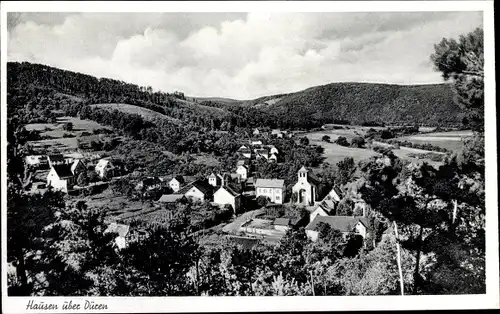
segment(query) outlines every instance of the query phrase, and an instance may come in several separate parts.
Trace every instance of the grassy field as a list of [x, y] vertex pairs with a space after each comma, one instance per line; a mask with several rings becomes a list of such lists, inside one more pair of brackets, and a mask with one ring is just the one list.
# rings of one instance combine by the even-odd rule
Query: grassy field
[[173, 122], [180, 122], [179, 120], [165, 115], [161, 113], [145, 108], [133, 105], [121, 103], [110, 103], [106, 104], [96, 104], [91, 107], [96, 107], [101, 109], [110, 110], [118, 110], [125, 113], [135, 114], [139, 114], [145, 119], [149, 121], [154, 121], [159, 118], [162, 119], [167, 119]]
[[[111, 130], [111, 128], [100, 124], [90, 120], [83, 120], [73, 117], [59, 117], [56, 123], [53, 124], [49, 123], [44, 123], [28, 124], [25, 126], [27, 130], [36, 130], [41, 131], [40, 136], [48, 136], [52, 138], [36, 141], [29, 141], [36, 148], [44, 148], [56, 150], [61, 152], [73, 150], [77, 149], [77, 139], [87, 142], [101, 140], [108, 137], [110, 135], [100, 134], [92, 134], [95, 129], [106, 129]], [[67, 123], [73, 123], [73, 131], [67, 131], [63, 130], [63, 125]], [[63, 137], [65, 134], [70, 134], [76, 137]], [[81, 136], [83, 132], [89, 133], [90, 135]]]
[[407, 140], [411, 142], [421, 144], [428, 143], [448, 149], [455, 151], [460, 150], [463, 146], [463, 140], [467, 138], [472, 136], [472, 132], [468, 130], [461, 131], [437, 132], [408, 136], [397, 138], [399, 140]]

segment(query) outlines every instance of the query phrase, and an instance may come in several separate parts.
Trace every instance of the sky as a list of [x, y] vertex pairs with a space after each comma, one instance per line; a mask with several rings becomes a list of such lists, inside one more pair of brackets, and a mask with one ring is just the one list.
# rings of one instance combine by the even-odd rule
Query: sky
[[113, 78], [167, 92], [180, 91], [190, 96], [205, 97], [225, 97], [237, 99], [251, 99], [266, 95], [294, 92], [310, 87], [335, 82], [371, 82], [401, 84], [427, 84], [444, 82], [440, 74], [434, 70], [429, 58], [433, 51], [433, 46], [443, 38], [457, 37], [482, 26], [482, 12], [423, 12], [309, 13], [253, 13], [9, 13], [7, 22], [8, 36], [8, 60], [34, 62], [101, 77]]

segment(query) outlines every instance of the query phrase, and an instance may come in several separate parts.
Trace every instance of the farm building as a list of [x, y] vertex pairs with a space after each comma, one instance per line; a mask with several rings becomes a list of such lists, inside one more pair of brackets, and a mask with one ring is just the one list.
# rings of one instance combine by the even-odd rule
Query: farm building
[[196, 180], [182, 189], [182, 190], [178, 192], [184, 192], [184, 195], [189, 199], [196, 201], [203, 201], [211, 199], [213, 192], [213, 188], [208, 182], [201, 180]]
[[235, 191], [231, 188], [227, 186], [221, 186], [214, 194], [214, 203], [218, 205], [227, 205], [227, 204], [231, 205], [233, 210], [235, 214], [239, 212], [241, 203], [241, 198], [240, 194]]
[[115, 238], [115, 243], [118, 248], [118, 249], [122, 249], [126, 247], [127, 245], [127, 239], [126, 239], [129, 232], [130, 227], [129, 225], [114, 223], [113, 221], [108, 227], [105, 231], [104, 233], [115, 233], [119, 235]]
[[110, 177], [114, 176], [115, 167], [114, 166], [112, 162], [108, 159], [102, 159], [95, 165], [95, 170], [101, 179], [105, 177]]
[[242, 180], [246, 180], [249, 176], [249, 167], [245, 165], [241, 165], [237, 167], [236, 172], [236, 173], [240, 175]]
[[220, 176], [213, 173], [212, 173], [208, 176], [208, 180], [209, 184], [213, 186], [213, 187], [217, 187], [217, 186], [221, 185], [221, 180]]
[[340, 231], [344, 235], [342, 236], [346, 237], [351, 234], [356, 234], [360, 235], [364, 239], [366, 239], [368, 232], [368, 219], [364, 217], [344, 216], [322, 216], [318, 215], [305, 228], [307, 236], [313, 241], [317, 241], [319, 234], [319, 228], [320, 223], [324, 223], [328, 225], [333, 229]]
[[312, 175], [309, 170], [303, 167], [298, 171], [298, 180], [296, 184], [292, 187], [292, 193], [297, 195], [296, 203], [299, 204], [313, 206], [317, 200], [318, 195], [317, 188], [318, 190], [319, 181], [316, 177]]
[[184, 194], [164, 194], [158, 199], [158, 203], [163, 204], [170, 204], [175, 203], [185, 198]]
[[52, 166], [47, 176], [47, 186], [51, 186], [54, 190], [58, 190], [66, 193], [75, 185], [76, 181], [76, 177], [71, 170], [71, 165], [63, 164], [59, 164], [61, 165], [56, 165]]
[[272, 203], [282, 204], [284, 200], [285, 192], [285, 187], [284, 180], [280, 179], [257, 179], [254, 185], [256, 193], [256, 197], [263, 196], [267, 197]]
[[169, 183], [170, 188], [175, 192], [177, 192], [181, 189], [185, 182], [183, 177], [179, 175], [171, 179]]
[[276, 218], [273, 223], [274, 229], [279, 231], [286, 232], [290, 229], [290, 219], [288, 218]]

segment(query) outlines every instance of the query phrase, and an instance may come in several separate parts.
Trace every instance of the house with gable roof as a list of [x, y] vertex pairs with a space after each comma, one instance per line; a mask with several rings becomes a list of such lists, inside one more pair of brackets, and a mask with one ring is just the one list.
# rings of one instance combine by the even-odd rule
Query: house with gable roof
[[50, 170], [47, 176], [47, 187], [51, 187], [55, 190], [61, 191], [65, 193], [68, 193], [76, 183], [76, 177], [72, 171], [71, 165], [65, 164], [60, 164], [58, 165], [53, 165]]
[[213, 193], [213, 187], [207, 181], [203, 180], [197, 180], [187, 185], [177, 192], [184, 194], [186, 198], [195, 201], [202, 201], [211, 200]]
[[367, 217], [341, 216], [322, 216], [318, 215], [306, 226], [305, 230], [308, 237], [313, 241], [317, 241], [319, 235], [320, 227], [321, 223], [327, 224], [333, 229], [337, 230], [341, 232], [346, 239], [349, 234], [355, 234], [360, 235], [364, 240], [368, 235], [368, 231], [369, 225]]
[[283, 204], [285, 196], [285, 187], [284, 180], [280, 179], [262, 179], [260, 178], [255, 181], [254, 185], [256, 193], [256, 197], [263, 196], [267, 197], [271, 202], [278, 204]]
[[226, 185], [222, 185], [214, 194], [214, 199], [213, 203], [217, 204], [218, 205], [225, 205], [230, 204], [235, 214], [239, 212], [241, 204], [241, 194], [237, 192], [230, 187]]
[[182, 176], [178, 175], [177, 175], [169, 181], [169, 186], [176, 194], [182, 188], [185, 182], [184, 178]]
[[101, 179], [105, 177], [110, 177], [114, 176], [115, 167], [114, 166], [112, 162], [108, 159], [100, 159], [96, 165], [95, 168], [96, 173], [98, 174]]
[[128, 225], [123, 224], [119, 224], [115, 222], [112, 222], [104, 232], [105, 233], [114, 233], [118, 235], [115, 239], [115, 245], [116, 245], [118, 249], [123, 249], [127, 247], [127, 235], [129, 234], [130, 226]]
[[324, 216], [331, 216], [335, 215], [339, 203], [343, 196], [342, 192], [338, 186], [334, 186], [331, 190], [325, 197], [318, 205], [310, 214], [310, 221], [313, 221], [317, 215]]

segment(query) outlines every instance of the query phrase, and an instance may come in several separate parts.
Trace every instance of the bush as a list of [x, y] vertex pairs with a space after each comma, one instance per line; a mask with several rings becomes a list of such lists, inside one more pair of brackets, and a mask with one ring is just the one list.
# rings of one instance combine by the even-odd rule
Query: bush
[[360, 136], [353, 138], [351, 142], [351, 146], [353, 147], [362, 148], [364, 147], [366, 143], [364, 138]]
[[68, 131], [72, 131], [73, 129], [73, 123], [70, 122], [63, 125], [63, 130]]
[[348, 145], [349, 147], [349, 144], [346, 138], [346, 137], [341, 136], [337, 138], [334, 142], [335, 143], [338, 145], [347, 147]]
[[327, 142], [329, 143], [331, 140], [330, 136], [326, 135], [325, 134], [322, 138], [322, 141]]

